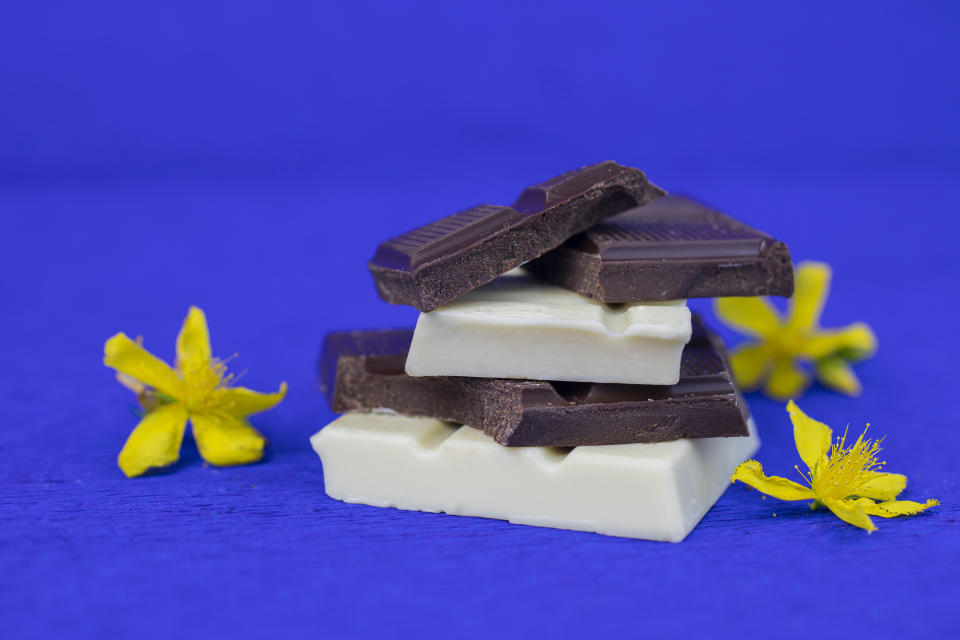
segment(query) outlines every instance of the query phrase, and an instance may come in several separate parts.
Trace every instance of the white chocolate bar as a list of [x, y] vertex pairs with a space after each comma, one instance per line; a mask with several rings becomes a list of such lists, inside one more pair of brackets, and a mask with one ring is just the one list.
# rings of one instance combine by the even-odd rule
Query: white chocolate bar
[[542, 283], [530, 276], [512, 272], [431, 312], [420, 314], [406, 363], [406, 373], [412, 376], [457, 376], [661, 385], [678, 383], [682, 350], [691, 337], [691, 314], [684, 301], [629, 304], [613, 308], [562, 288]]
[[675, 542], [683, 540], [726, 489], [735, 466], [753, 454], [759, 445], [752, 417], [749, 437], [691, 439], [662, 443], [575, 447], [571, 449], [536, 447], [507, 448], [498, 444], [478, 430], [433, 419], [392, 414], [346, 413], [314, 435], [310, 441], [322, 460], [326, 493], [334, 499], [376, 506], [503, 519], [514, 523], [594, 532], [616, 536]]

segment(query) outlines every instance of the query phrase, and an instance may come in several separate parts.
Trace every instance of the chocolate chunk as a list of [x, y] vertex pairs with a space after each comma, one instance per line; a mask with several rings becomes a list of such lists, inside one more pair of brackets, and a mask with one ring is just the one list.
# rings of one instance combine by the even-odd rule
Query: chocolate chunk
[[631, 385], [456, 377], [412, 377], [404, 374], [404, 364], [413, 333], [409, 330], [357, 331], [328, 334], [320, 361], [320, 386], [335, 411], [389, 409], [407, 415], [434, 417], [479, 428], [505, 446], [575, 446], [667, 441], [675, 439], [748, 435], [746, 404], [733, 384], [722, 342], [694, 317], [692, 340], [684, 350], [679, 383], [671, 386]]
[[542, 279], [603, 302], [614, 303], [708, 297], [770, 295], [791, 296], [794, 286], [792, 262], [786, 245], [751, 227], [688, 198], [670, 195], [644, 207], [635, 208], [609, 219], [570, 239], [560, 247], [529, 263], [526, 267]]
[[572, 236], [609, 217], [662, 196], [664, 192], [647, 180], [643, 172], [608, 161], [572, 171], [526, 189], [512, 206], [481, 205], [456, 213], [383, 242], [368, 265], [374, 277], [379, 295], [389, 303], [411, 305], [422, 311], [429, 311], [558, 246]]

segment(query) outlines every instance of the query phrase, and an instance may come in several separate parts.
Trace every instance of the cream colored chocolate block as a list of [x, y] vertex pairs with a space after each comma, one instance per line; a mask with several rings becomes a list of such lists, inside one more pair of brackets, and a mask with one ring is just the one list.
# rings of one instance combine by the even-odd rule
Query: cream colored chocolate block
[[502, 519], [521, 524], [596, 532], [609, 535], [675, 542], [683, 540], [726, 489], [735, 466], [754, 453], [759, 444], [751, 417], [749, 437], [693, 439], [662, 443], [575, 447], [571, 449], [501, 446], [480, 431], [429, 418], [370, 413], [346, 413], [313, 436], [311, 442], [322, 461], [327, 495], [342, 501], [385, 507]]
[[431, 312], [420, 314], [406, 363], [406, 373], [412, 376], [456, 376], [663, 385], [678, 383], [682, 350], [691, 337], [691, 314], [684, 301], [633, 304], [611, 307], [562, 288], [544, 284], [529, 276], [512, 272]]

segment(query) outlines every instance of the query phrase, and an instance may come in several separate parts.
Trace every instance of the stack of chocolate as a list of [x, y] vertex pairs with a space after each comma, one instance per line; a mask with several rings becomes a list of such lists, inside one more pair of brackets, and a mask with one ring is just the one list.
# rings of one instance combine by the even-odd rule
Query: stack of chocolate
[[736, 465], [754, 452], [758, 443], [746, 405], [733, 383], [723, 345], [686, 306], [687, 297], [791, 295], [794, 270], [785, 244], [690, 199], [666, 195], [638, 170], [608, 162], [579, 169], [526, 189], [512, 206], [481, 205], [452, 215], [381, 243], [369, 265], [381, 297], [390, 303], [411, 305], [422, 311], [415, 330], [342, 331], [327, 336], [320, 362], [321, 386], [335, 412], [347, 412], [311, 438], [322, 460], [327, 494], [337, 499], [372, 505], [506, 519], [512, 522], [658, 540], [681, 541], [722, 494]]

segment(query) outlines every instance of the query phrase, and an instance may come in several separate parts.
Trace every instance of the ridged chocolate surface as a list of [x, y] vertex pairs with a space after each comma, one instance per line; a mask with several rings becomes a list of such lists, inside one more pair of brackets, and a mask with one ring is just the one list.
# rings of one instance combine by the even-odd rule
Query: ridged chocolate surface
[[613, 303], [708, 297], [772, 295], [790, 296], [793, 291], [793, 270], [789, 252], [785, 244], [726, 215], [688, 198], [671, 194], [644, 207], [634, 208], [598, 224], [528, 264], [527, 268], [543, 279], [604, 302]]
[[747, 436], [747, 407], [733, 384], [722, 343], [695, 317], [693, 336], [683, 353], [680, 382], [671, 386], [603, 384], [455, 377], [412, 377], [403, 372], [413, 330], [354, 331], [328, 334], [320, 360], [320, 386], [334, 411], [389, 409], [404, 414], [438, 418], [479, 428], [505, 446], [573, 446], [667, 441], [681, 438]]
[[641, 171], [611, 162], [604, 162], [572, 171], [525, 189], [512, 206], [480, 205], [451, 215], [385, 241], [378, 248], [368, 265], [374, 277], [380, 297], [391, 303], [411, 305], [423, 311], [431, 310], [558, 246], [572, 236], [613, 215], [645, 204], [665, 193], [649, 182]]

